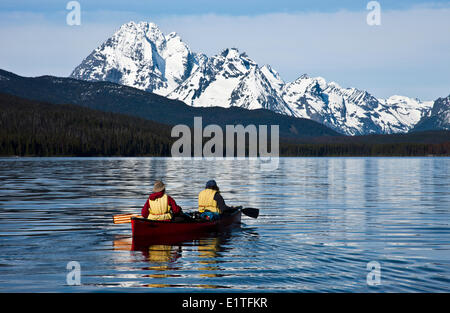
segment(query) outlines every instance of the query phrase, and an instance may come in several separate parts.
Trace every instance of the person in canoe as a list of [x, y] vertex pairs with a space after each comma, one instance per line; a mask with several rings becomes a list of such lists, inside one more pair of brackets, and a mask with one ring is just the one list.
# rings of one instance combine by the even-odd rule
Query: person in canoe
[[177, 205], [173, 198], [166, 194], [165, 190], [165, 186], [163, 182], [158, 180], [154, 185], [153, 190], [141, 211], [142, 217], [152, 220], [165, 221], [176, 221], [185, 219], [184, 214], [181, 207]]
[[211, 180], [206, 183], [205, 189], [199, 193], [198, 200], [199, 212], [201, 213], [201, 217], [208, 220], [216, 220], [220, 218], [220, 214], [227, 212], [231, 212], [236, 210], [236, 208], [227, 206], [222, 196], [215, 180]]

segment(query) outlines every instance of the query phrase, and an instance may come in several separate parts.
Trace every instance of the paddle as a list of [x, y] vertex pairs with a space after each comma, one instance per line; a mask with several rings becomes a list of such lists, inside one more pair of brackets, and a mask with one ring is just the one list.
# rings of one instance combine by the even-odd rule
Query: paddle
[[242, 211], [241, 212], [247, 216], [251, 217], [256, 219], [259, 215], [259, 209], [253, 208], [244, 208], [240, 210]]
[[120, 215], [115, 215], [113, 216], [113, 220], [114, 224], [118, 224], [129, 223], [131, 222], [131, 217], [140, 217], [140, 215], [136, 214], [118, 214]]

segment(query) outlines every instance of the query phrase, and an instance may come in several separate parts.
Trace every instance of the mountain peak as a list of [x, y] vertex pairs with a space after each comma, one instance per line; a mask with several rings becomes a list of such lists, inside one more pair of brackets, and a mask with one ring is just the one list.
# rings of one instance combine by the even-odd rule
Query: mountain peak
[[311, 77], [305, 73], [291, 83], [285, 83], [277, 72], [269, 65], [259, 66], [245, 53], [234, 47], [221, 50], [219, 54], [209, 57], [199, 53], [193, 53], [176, 32], [165, 34], [153, 22], [138, 22], [130, 21], [120, 27], [118, 31], [90, 54], [71, 74], [72, 78], [94, 81], [108, 81], [137, 88], [182, 101], [193, 106], [217, 106], [226, 107], [235, 106], [251, 109], [266, 108], [282, 114], [311, 119], [324, 124], [340, 132], [352, 135], [359, 134], [405, 132], [412, 128], [419, 119], [430, 112], [432, 104], [414, 100], [407, 97], [395, 96], [385, 100], [376, 98], [366, 91], [353, 88], [343, 88], [334, 82], [327, 82], [323, 77]]
[[162, 95], [166, 95], [195, 70], [198, 66], [197, 56], [191, 52], [187, 46], [175, 32], [164, 35], [156, 24], [149, 22], [137, 22], [132, 21], [125, 24], [100, 46], [93, 51], [70, 75], [73, 78], [86, 80], [109, 81], [153, 92]]
[[139, 29], [144, 31], [149, 30], [155, 30], [160, 31], [159, 27], [155, 24], [156, 23], [142, 21], [137, 23], [133, 21], [131, 21], [129, 22], [124, 24], [120, 27], [118, 32], [125, 30], [134, 29]]
[[[240, 58], [241, 55], [238, 49], [236, 48], [226, 48], [221, 51], [220, 55], [228, 59], [236, 59]], [[247, 55], [245, 54], [244, 54], [245, 56]]]
[[413, 131], [417, 131], [432, 130], [439, 129], [450, 130], [450, 95], [446, 97], [439, 98], [432, 103], [432, 108], [428, 114], [423, 115], [420, 121], [414, 127]]

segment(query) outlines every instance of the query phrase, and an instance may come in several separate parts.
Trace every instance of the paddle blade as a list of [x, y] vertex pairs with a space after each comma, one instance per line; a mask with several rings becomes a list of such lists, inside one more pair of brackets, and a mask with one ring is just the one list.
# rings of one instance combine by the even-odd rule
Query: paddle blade
[[259, 215], [259, 209], [251, 208], [244, 208], [243, 210], [242, 208], [242, 213], [249, 217], [254, 218], [256, 219]]
[[118, 224], [129, 223], [131, 222], [131, 218], [134, 217], [138, 217], [141, 215], [133, 214], [118, 214], [120, 215], [115, 215], [113, 216], [113, 220], [114, 224]]

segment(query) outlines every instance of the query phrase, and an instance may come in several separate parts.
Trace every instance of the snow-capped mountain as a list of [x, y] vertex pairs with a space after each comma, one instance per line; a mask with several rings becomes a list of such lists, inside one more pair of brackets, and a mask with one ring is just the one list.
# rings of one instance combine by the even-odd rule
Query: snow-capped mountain
[[[261, 68], [244, 53], [240, 53], [236, 48], [223, 50], [219, 55], [211, 57], [204, 63], [188, 78], [168, 95], [169, 98], [177, 99], [193, 106], [220, 106], [225, 107], [236, 106], [248, 109], [256, 109], [263, 108], [289, 115], [293, 114], [280, 96], [278, 87], [273, 82], [277, 76], [265, 68]], [[270, 72], [272, 76], [267, 76]]]
[[97, 81], [108, 81], [130, 86], [163, 95], [167, 94], [190, 76], [207, 57], [193, 53], [175, 32], [171, 33], [165, 36], [155, 24], [143, 22], [138, 24], [131, 22], [121, 26], [115, 34], [96, 49], [72, 72], [71, 77], [84, 80]]
[[424, 116], [416, 125], [413, 130], [415, 131], [439, 129], [450, 130], [450, 95], [444, 98], [440, 98], [435, 101], [431, 110], [428, 115]]
[[404, 133], [410, 131], [423, 117], [428, 116], [433, 105], [433, 101], [421, 101], [418, 99], [414, 99], [403, 96], [394, 95], [386, 99], [379, 99], [380, 105], [376, 111], [379, 115], [379, 118], [374, 117], [375, 122], [382, 127], [382, 133]]
[[402, 96], [393, 96], [387, 99], [378, 99], [367, 92], [352, 88], [343, 88], [333, 82], [328, 83], [321, 77], [312, 78], [307, 75], [303, 75], [293, 82], [285, 85], [282, 90], [283, 98], [297, 117], [309, 118], [322, 123], [338, 131], [351, 135], [378, 133], [392, 133], [407, 132], [424, 116], [428, 113], [432, 106], [432, 102], [426, 102]]
[[143, 22], [139, 23], [130, 22], [122, 26], [115, 34], [96, 49], [72, 72], [71, 77], [83, 80], [96, 81], [109, 81], [137, 88], [182, 101], [191, 106], [217, 106], [226, 107], [235, 106], [251, 109], [265, 108], [282, 114], [311, 119], [324, 124], [339, 132], [351, 135], [406, 132], [412, 129], [422, 117], [429, 115], [433, 102], [426, 102], [402, 96], [393, 96], [387, 99], [378, 99], [367, 92], [353, 88], [343, 88], [333, 82], [327, 82], [322, 78], [303, 75], [293, 82], [286, 83], [274, 69], [267, 65], [261, 67], [244, 53], [240, 53], [237, 48], [225, 49], [216, 55], [209, 57], [203, 54], [193, 53], [175, 32], [165, 36], [155, 24]]

